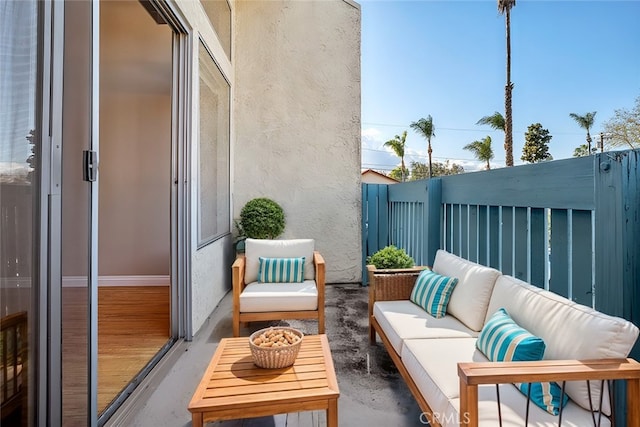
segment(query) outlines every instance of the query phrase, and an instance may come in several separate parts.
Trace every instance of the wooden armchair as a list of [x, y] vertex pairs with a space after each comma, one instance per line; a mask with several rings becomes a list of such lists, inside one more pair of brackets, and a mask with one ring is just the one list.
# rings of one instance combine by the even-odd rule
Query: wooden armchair
[[[325, 262], [320, 253], [314, 250], [314, 239], [268, 240], [247, 239], [245, 245], [245, 254], [238, 256], [232, 267], [233, 297], [233, 336], [239, 336], [241, 323], [257, 321], [288, 319], [318, 319], [318, 334], [324, 333], [325, 327], [324, 307], [325, 303]], [[258, 281], [260, 258], [294, 258], [305, 257], [304, 268], [304, 280], [300, 282], [271, 283]]]

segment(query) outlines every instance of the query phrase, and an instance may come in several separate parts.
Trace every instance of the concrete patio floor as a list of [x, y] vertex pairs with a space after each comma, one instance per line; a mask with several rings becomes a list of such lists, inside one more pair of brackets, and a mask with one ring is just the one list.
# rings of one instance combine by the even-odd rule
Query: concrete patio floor
[[[425, 425], [420, 419], [421, 411], [381, 343], [374, 346], [369, 346], [367, 330], [367, 289], [357, 285], [328, 285], [326, 293], [326, 332], [329, 340], [341, 394], [338, 403], [339, 426], [367, 426], [416, 426]], [[158, 369], [164, 373], [162, 379], [141, 384], [136, 392], [138, 403], [128, 410], [118, 413], [106, 424], [146, 427], [172, 426], [173, 427], [191, 426], [191, 416], [187, 409], [190, 400], [220, 340], [232, 335], [231, 309], [232, 305], [231, 294], [227, 294], [204, 326], [190, 342], [177, 345]], [[210, 423], [206, 426], [242, 427], [290, 426], [311, 427], [327, 425], [324, 411], [314, 411], [257, 418]], [[311, 335], [317, 333], [316, 321], [292, 321], [271, 323], [296, 327]], [[255, 322], [241, 332], [246, 335], [268, 324]]]

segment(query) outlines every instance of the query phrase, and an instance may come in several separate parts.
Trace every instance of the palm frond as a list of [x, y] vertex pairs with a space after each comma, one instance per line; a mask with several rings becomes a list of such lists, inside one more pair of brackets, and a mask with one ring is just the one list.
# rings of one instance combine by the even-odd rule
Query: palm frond
[[505, 118], [501, 113], [496, 111], [494, 114], [487, 116], [482, 117], [476, 124], [479, 125], [487, 125], [491, 127], [496, 130], [500, 130], [505, 131]]
[[506, 11], [512, 9], [516, 4], [516, 0], [497, 0], [497, 4], [499, 13], [504, 15]]
[[427, 118], [422, 118], [417, 121], [410, 124], [410, 128], [425, 138], [428, 139], [435, 136], [433, 121], [431, 115], [428, 115]]
[[570, 117], [574, 119], [578, 124], [582, 128], [588, 131], [593, 126], [597, 112], [589, 112], [583, 115], [579, 115], [575, 113], [569, 113]]

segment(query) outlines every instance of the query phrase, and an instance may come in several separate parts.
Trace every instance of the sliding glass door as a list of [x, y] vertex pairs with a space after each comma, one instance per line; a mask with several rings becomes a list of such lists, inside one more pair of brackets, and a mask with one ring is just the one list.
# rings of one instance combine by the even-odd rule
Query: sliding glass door
[[[99, 3], [95, 1], [72, 1], [64, 3], [64, 62], [62, 102], [62, 147], [60, 209], [61, 214], [60, 231], [59, 262], [51, 261], [61, 266], [58, 277], [51, 277], [52, 282], [59, 280], [61, 319], [61, 418], [63, 426], [91, 426], [97, 423], [97, 263], [97, 191], [98, 71], [97, 44]], [[54, 249], [51, 257], [57, 257]]]

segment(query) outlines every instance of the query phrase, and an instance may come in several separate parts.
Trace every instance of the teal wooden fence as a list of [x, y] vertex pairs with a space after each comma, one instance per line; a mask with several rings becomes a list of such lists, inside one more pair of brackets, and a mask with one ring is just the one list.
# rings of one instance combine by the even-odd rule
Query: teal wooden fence
[[[366, 284], [365, 258], [390, 243], [403, 248], [421, 265], [432, 265], [436, 250], [441, 248], [467, 259], [496, 268], [503, 272], [607, 313], [626, 318], [640, 326], [640, 150], [597, 154], [593, 156], [499, 169], [390, 185], [363, 184], [363, 278]], [[640, 345], [631, 353], [640, 360]]]
[[[390, 244], [403, 248], [421, 265], [432, 265], [437, 249], [441, 248], [478, 263], [494, 267], [503, 272], [609, 314], [626, 318], [640, 327], [640, 150], [603, 153], [587, 157], [485, 171], [392, 185], [366, 184], [362, 185], [363, 233], [363, 284], [366, 284], [365, 257]], [[625, 419], [625, 387], [620, 384], [616, 387], [618, 422]], [[640, 342], [636, 344], [630, 356], [640, 361]]]

